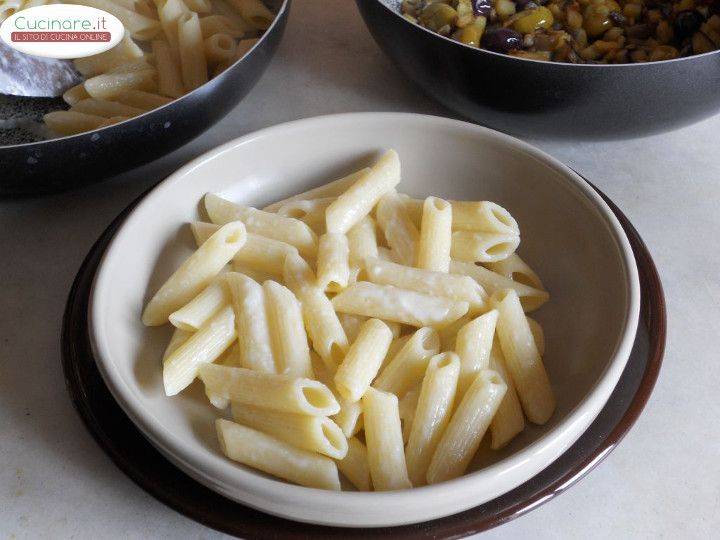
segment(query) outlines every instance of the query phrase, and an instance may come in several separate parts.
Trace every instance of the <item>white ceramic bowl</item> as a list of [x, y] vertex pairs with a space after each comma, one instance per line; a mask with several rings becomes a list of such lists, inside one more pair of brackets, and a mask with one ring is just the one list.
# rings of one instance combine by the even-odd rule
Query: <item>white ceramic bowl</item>
[[[389, 526], [424, 521], [456, 513], [492, 499], [527, 481], [561, 455], [583, 433], [607, 401], [629, 357], [636, 330], [640, 299], [637, 271], [629, 243], [617, 219], [593, 189], [570, 169], [534, 148], [511, 137], [471, 124], [442, 118], [408, 114], [370, 113], [338, 115], [303, 120], [266, 129], [223, 145], [188, 164], [156, 187], [131, 213], [110, 244], [95, 280], [90, 309], [90, 329], [99, 369], [115, 398], [138, 427], [170, 460], [200, 482], [234, 500], [269, 513], [301, 521], [341, 526]], [[179, 397], [167, 398], [163, 391], [160, 360], [171, 331], [167, 328], [146, 329], [139, 320], [144, 303], [194, 247], [186, 222], [198, 219], [198, 202], [207, 191], [219, 192], [236, 201], [259, 206], [328, 181], [372, 162], [381, 149], [397, 148], [403, 164], [402, 190], [417, 196], [433, 194], [451, 199], [492, 199], [510, 210], [522, 228], [521, 254], [538, 272], [553, 297], [535, 316], [544, 324], [547, 342], [545, 361], [558, 400], [557, 412], [546, 426], [530, 426], [504, 451], [491, 455], [482, 452], [472, 467], [479, 469], [453, 481], [416, 489], [379, 493], [335, 492], [312, 489], [284, 483], [225, 459], [218, 449], [213, 422], [219, 413], [208, 404], [198, 381]]]

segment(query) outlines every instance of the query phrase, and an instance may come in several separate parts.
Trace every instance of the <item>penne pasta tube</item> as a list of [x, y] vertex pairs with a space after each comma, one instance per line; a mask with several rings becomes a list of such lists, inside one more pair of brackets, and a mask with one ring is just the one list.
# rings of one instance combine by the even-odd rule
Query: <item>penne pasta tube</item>
[[389, 150], [372, 166], [370, 170], [361, 176], [327, 208], [326, 215], [327, 232], [345, 234], [364, 217], [368, 215], [382, 197], [397, 186], [400, 181], [400, 158], [394, 150]]
[[490, 357], [490, 368], [498, 373], [507, 386], [507, 390], [490, 425], [491, 441], [491, 448], [495, 450], [503, 448], [517, 435], [525, 428], [525, 420], [521, 404], [514, 384], [506, 369], [504, 359], [497, 340], [494, 341]]
[[513, 253], [503, 260], [485, 263], [485, 266], [490, 270], [507, 278], [540, 290], [546, 290], [542, 282], [539, 277], [525, 261], [523, 261], [517, 253]]
[[440, 342], [441, 346], [440, 349], [444, 351], [449, 350], [455, 350], [456, 339], [458, 331], [466, 324], [474, 318], [467, 314], [452, 323], [440, 329], [439, 330]]
[[462, 396], [481, 370], [488, 368], [490, 353], [493, 343], [498, 315], [497, 310], [492, 310], [467, 323], [458, 331], [454, 349], [461, 361], [461, 370], [458, 385], [458, 396]]
[[445, 298], [432, 296], [388, 285], [379, 285], [367, 282], [358, 282], [338, 294], [332, 301], [336, 311], [387, 320], [418, 327], [430, 326], [439, 327], [449, 324], [461, 317], [467, 312], [469, 306], [467, 302], [458, 302]]
[[224, 280], [229, 290], [235, 317], [239, 346], [238, 354], [240, 366], [262, 372], [277, 373], [276, 361], [272, 348], [272, 341], [265, 301], [265, 295], [262, 286], [249, 277], [239, 273], [231, 272], [224, 275]]
[[443, 297], [451, 300], [469, 303], [469, 310], [475, 313], [484, 309], [486, 302], [487, 295], [482, 287], [471, 277], [411, 267], [377, 259], [366, 259], [365, 264], [365, 276], [368, 281], [382, 285], [389, 285], [433, 296]]
[[182, 0], [156, 0], [157, 10], [160, 23], [164, 34], [172, 50], [177, 51], [179, 60], [179, 52], [178, 47], [179, 43], [178, 34], [179, 29], [178, 22], [180, 17], [191, 12]]
[[453, 207], [446, 201], [436, 197], [428, 197], [424, 202], [418, 246], [417, 257], [417, 267], [423, 269], [447, 273], [449, 269], [451, 244], [452, 240], [452, 219]]
[[544, 331], [542, 327], [539, 322], [534, 319], [530, 317], [526, 317], [529, 326], [535, 342], [536, 346], [541, 357], [545, 355], [545, 340]]
[[255, 29], [263, 31], [269, 27], [274, 19], [274, 14], [259, 0], [228, 0], [228, 2], [242, 17], [246, 21]]
[[200, 328], [213, 316], [226, 306], [230, 304], [230, 296], [224, 281], [220, 278], [217, 278], [194, 298], [184, 306], [169, 315], [169, 320], [171, 324], [177, 328], [192, 332], [196, 331]]
[[237, 10], [232, 7], [224, 0], [210, 0], [213, 13], [217, 13], [233, 21], [233, 23], [242, 28], [245, 34], [256, 32], [255, 29], [251, 27], [251, 25], [241, 17]]
[[501, 260], [511, 255], [519, 245], [520, 241], [519, 235], [512, 234], [489, 233], [469, 231], [457, 231], [452, 234], [452, 243], [451, 254], [453, 258], [461, 261], [472, 262], [491, 262]]
[[195, 12], [199, 14], [204, 14], [212, 12], [212, 6], [209, 0], [183, 0], [185, 4], [190, 10]]
[[332, 197], [336, 198], [344, 192], [348, 190], [357, 180], [365, 176], [370, 172], [370, 168], [366, 167], [336, 180], [301, 193], [273, 203], [262, 209], [267, 212], [276, 212], [285, 205], [294, 201], [321, 199]]
[[370, 216], [366, 216], [348, 231], [347, 236], [349, 251], [349, 263], [351, 267], [360, 268], [364, 266], [366, 258], [379, 258], [376, 233], [374, 220]]
[[313, 372], [310, 357], [310, 353], [303, 321], [301, 307], [296, 297], [289, 289], [274, 281], [265, 281], [262, 286], [264, 293], [272, 346], [273, 354], [277, 362], [276, 368], [279, 373], [302, 377], [313, 377]]
[[496, 291], [510, 288], [515, 290], [519, 297], [524, 310], [528, 312], [536, 310], [544, 304], [549, 299], [549, 295], [546, 291], [530, 287], [522, 283], [514, 281], [501, 275], [491, 271], [481, 266], [471, 263], [456, 261], [451, 261], [450, 269], [451, 273], [466, 275], [472, 278], [476, 281], [484, 288], [488, 295], [493, 295]]
[[382, 230], [388, 245], [399, 262], [406, 266], [415, 266], [417, 262], [417, 255], [419, 232], [407, 215], [402, 200], [396, 192], [392, 191], [382, 197], [377, 206], [376, 216], [378, 224]]
[[114, 98], [116, 102], [145, 110], [145, 111], [154, 109], [165, 105], [172, 102], [173, 100], [167, 97], [152, 93], [139, 90], [134, 90], [125, 90], [118, 92]]
[[315, 380], [261, 372], [239, 367], [231, 367], [212, 364], [203, 364], [199, 370], [199, 376], [205, 385], [207, 392], [230, 400], [230, 401], [267, 409], [298, 414], [325, 416], [337, 414], [340, 408], [338, 402], [327, 386]]
[[227, 306], [212, 318], [201, 328], [191, 336], [174, 351], [168, 355], [163, 365], [163, 379], [166, 395], [172, 396], [177, 394], [193, 382], [201, 366], [215, 361], [233, 342], [237, 337], [232, 308]]
[[313, 368], [318, 380], [327, 386], [333, 393], [338, 403], [340, 408], [339, 412], [332, 417], [335, 422], [341, 429], [344, 435], [348, 438], [352, 437], [360, 431], [362, 427], [362, 406], [360, 401], [351, 401], [346, 399], [338, 392], [333, 379], [334, 371], [329, 369], [318, 357], [317, 355], [313, 355]]
[[141, 58], [135, 59], [115, 67], [107, 72], [110, 73], [128, 73], [152, 70], [156, 68], [149, 62], [155, 58], [151, 55], [146, 55]]
[[[279, 277], [283, 275], [283, 267], [287, 256], [298, 255], [298, 250], [292, 245], [256, 234], [248, 233], [246, 242], [233, 258], [233, 262], [242, 267], [268, 273], [273, 276]], [[199, 245], [215, 231], [219, 228], [219, 225], [201, 222], [192, 222], [191, 228], [197, 244]]]
[[101, 126], [106, 119], [102, 116], [94, 115], [73, 111], [66, 111], [53, 111], [44, 115], [43, 120], [50, 130], [54, 133], [62, 136], [67, 135], [71, 135], [95, 129]]
[[112, 116], [114, 117], [107, 118], [97, 127], [104, 127], [116, 124], [124, 121], [130, 119], [130, 117], [122, 116]]
[[[86, 91], [84, 82], [72, 87], [63, 93], [63, 99], [67, 104], [72, 106], [82, 100], [90, 98], [90, 96]], [[58, 112], [65, 112], [63, 111], [55, 111]]]
[[398, 263], [398, 264], [402, 264], [396, 254], [386, 247], [382, 246], [378, 246], [378, 257], [380, 260]]
[[157, 85], [155, 81], [156, 73], [155, 69], [149, 69], [141, 71], [120, 73], [110, 73], [98, 75], [86, 80], [84, 84], [86, 90], [89, 95], [94, 98], [108, 100], [112, 100], [125, 90], [134, 89], [148, 91], [156, 91]]
[[227, 34], [234, 38], [241, 38], [245, 35], [245, 30], [233, 20], [226, 16], [218, 14], [214, 14], [202, 17], [201, 17], [199, 21], [203, 38], [207, 38], [218, 33]]
[[399, 411], [402, 427], [402, 434], [403, 442], [407, 444], [411, 432], [420, 393], [420, 388], [417, 386], [406, 392], [404, 396], [399, 401]]
[[246, 225], [248, 232], [281, 241], [296, 247], [303, 256], [315, 256], [317, 249], [317, 236], [306, 224], [299, 220], [281, 216], [253, 208], [235, 204], [209, 192], [204, 199], [205, 207], [212, 222], [220, 225], [232, 221], [242, 221]]
[[118, 116], [129, 117], [137, 116], [147, 111], [137, 108], [112, 101], [102, 100], [91, 98], [87, 98], [76, 102], [70, 110], [86, 114], [101, 116], [107, 119]]
[[246, 239], [246, 234], [244, 224], [237, 222], [225, 224], [216, 232], [185, 261], [170, 277], [155, 294], [147, 305], [142, 316], [143, 323], [148, 326], [155, 326], [163, 324], [168, 320], [169, 315], [187, 303], [206, 287], [242, 246]]
[[191, 91], [201, 86], [208, 81], [208, 71], [207, 62], [205, 57], [202, 36], [198, 15], [192, 12], [181, 14], [177, 20], [178, 30], [178, 48], [183, 85], [186, 90]]
[[360, 491], [371, 491], [371, 484], [367, 453], [367, 449], [363, 443], [355, 437], [348, 439], [348, 451], [345, 457], [337, 462], [338, 470]]
[[349, 343], [354, 342], [356, 339], [362, 325], [367, 319], [367, 317], [349, 314], [347, 313], [337, 313], [338, 319], [345, 333]]
[[440, 342], [438, 332], [431, 328], [426, 327], [418, 330], [406, 341], [402, 347], [394, 356], [380, 374], [373, 385], [377, 389], [392, 393], [401, 398], [409, 390], [421, 382], [426, 371], [430, 359], [440, 351]]
[[166, 359], [181, 345], [186, 342], [193, 333], [192, 331], [187, 331], [179, 328], [175, 328], [170, 340], [165, 350], [163, 357], [163, 363], [165, 363]]
[[[521, 231], [516, 221], [506, 209], [492, 201], [450, 201], [453, 215], [452, 224], [453, 230], [460, 230], [519, 235]], [[424, 200], [404, 198], [405, 206], [413, 222], [420, 225], [422, 217]]]
[[335, 386], [340, 394], [349, 401], [359, 401], [370, 386], [377, 374], [393, 338], [392, 333], [385, 323], [377, 319], [370, 319], [364, 323], [356, 340], [350, 346], [334, 377]]
[[292, 200], [282, 204], [276, 211], [279, 215], [300, 219], [305, 219], [309, 214], [319, 213], [324, 221], [324, 214], [327, 207], [338, 197], [327, 197], [316, 199], [302, 199]]
[[160, 26], [157, 20], [150, 18], [110, 0], [63, 0], [63, 3], [70, 4], [74, 4], [87, 6], [102, 10], [115, 16], [121, 21], [126, 32], [133, 38], [140, 40], [151, 40], [160, 30]]
[[232, 59], [236, 56], [237, 49], [237, 45], [233, 37], [227, 34], [218, 33], [204, 39], [204, 52], [208, 65], [216, 65], [222, 62], [228, 61]]
[[435, 450], [451, 417], [460, 371], [460, 360], [456, 354], [451, 352], [446, 352], [433, 356], [428, 365], [422, 384], [406, 449], [406, 455], [408, 474], [413, 486], [417, 487], [425, 484], [428, 469]]
[[348, 286], [350, 275], [348, 238], [343, 234], [326, 233], [320, 237], [318, 245], [317, 260], [317, 285], [322, 291], [338, 292]]
[[304, 486], [324, 489], [341, 490], [336, 463], [328, 458], [309, 451], [297, 448], [285, 442], [250, 428], [220, 418], [215, 421], [219, 443], [223, 454], [233, 460], [275, 476]]
[[144, 57], [144, 52], [133, 40], [127, 32], [118, 44], [114, 47], [102, 53], [82, 58], [73, 59], [74, 66], [85, 78], [89, 78], [99, 74], [107, 72], [116, 67], [133, 60]]
[[164, 96], [168, 96], [176, 98], [185, 94], [186, 92], [183, 82], [181, 69], [178, 61], [179, 57], [179, 53], [172, 50], [170, 45], [166, 42], [161, 40], [153, 40], [151, 45], [156, 62], [158, 77], [158, 92]]
[[296, 253], [285, 258], [284, 273], [284, 278], [287, 285], [297, 296], [301, 304], [304, 322], [313, 347], [318, 353], [330, 370], [336, 370], [348, 348], [348, 339], [331, 302], [320, 288], [315, 285], [316, 280], [310, 266]]
[[234, 420], [240, 424], [257, 430], [277, 438], [296, 447], [325, 455], [334, 459], [343, 459], [348, 451], [348, 442], [339, 427], [326, 416], [313, 416], [275, 411], [237, 403], [232, 403], [231, 409]]
[[362, 398], [365, 436], [367, 446], [368, 462], [373, 486], [376, 491], [385, 491], [411, 488], [412, 486], [408, 477], [398, 406], [398, 399], [395, 395], [369, 388]]
[[549, 420], [555, 408], [555, 399], [548, 376], [517, 294], [513, 289], [508, 289], [494, 293], [491, 302], [498, 311], [497, 332], [500, 345], [505, 361], [505, 366], [515, 386], [527, 418], [533, 423], [544, 424]]
[[428, 483], [433, 484], [458, 477], [465, 472], [502, 400], [507, 388], [501, 377], [493, 370], [481, 370], [457, 407], [438, 444], [430, 462], [426, 477]]

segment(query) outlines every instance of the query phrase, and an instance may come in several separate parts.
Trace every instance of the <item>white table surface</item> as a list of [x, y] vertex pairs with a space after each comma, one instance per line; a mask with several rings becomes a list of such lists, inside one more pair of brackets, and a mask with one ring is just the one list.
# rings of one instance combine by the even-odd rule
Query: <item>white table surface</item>
[[[90, 246], [113, 218], [140, 193], [186, 161], [223, 142], [260, 128], [304, 117], [350, 111], [407, 111], [450, 116], [399, 74], [371, 40], [351, 0], [296, 0], [285, 37], [274, 61], [255, 89], [230, 115], [198, 139], [161, 160], [129, 174], [80, 191], [34, 200], [0, 201], [0, 330], [0, 538], [217, 538], [221, 535], [184, 517], [153, 499], [124, 476], [88, 435], [68, 399], [60, 366], [59, 335], [64, 304], [75, 273]], [[485, 534], [484, 538], [710, 538], [720, 527], [720, 357], [717, 339], [720, 334], [720, 151], [720, 116], [665, 135], [623, 142], [532, 142], [589, 177], [621, 207], [642, 234], [654, 257], [664, 283], [669, 313], [668, 347], [660, 379], [643, 415], [619, 447], [594, 471], [566, 493], [525, 516]]]

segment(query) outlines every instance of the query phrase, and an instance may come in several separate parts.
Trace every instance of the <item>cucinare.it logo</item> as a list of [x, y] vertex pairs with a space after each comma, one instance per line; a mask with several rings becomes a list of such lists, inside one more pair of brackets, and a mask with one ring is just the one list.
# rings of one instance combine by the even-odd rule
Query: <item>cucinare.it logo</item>
[[9, 46], [23, 53], [38, 56], [61, 59], [80, 58], [101, 53], [115, 46], [124, 36], [124, 26], [118, 18], [102, 10], [86, 6], [63, 4], [51, 4], [18, 11], [3, 22], [0, 28], [0, 38]]

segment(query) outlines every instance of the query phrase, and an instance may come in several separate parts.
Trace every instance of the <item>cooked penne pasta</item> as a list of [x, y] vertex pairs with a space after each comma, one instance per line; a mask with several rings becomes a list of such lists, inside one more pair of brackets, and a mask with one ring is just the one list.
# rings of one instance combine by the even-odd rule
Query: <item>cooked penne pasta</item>
[[505, 394], [507, 388], [503, 380], [495, 371], [485, 369], [480, 371], [457, 407], [436, 448], [427, 471], [426, 479], [429, 484], [433, 484], [460, 476], [464, 473], [472, 457], [476, 453], [481, 441]]
[[359, 401], [376, 376], [392, 341], [392, 333], [385, 323], [377, 319], [370, 319], [364, 323], [356, 340], [350, 346], [334, 377], [335, 386], [341, 395], [349, 401]]
[[491, 448], [496, 450], [504, 447], [518, 434], [524, 430], [525, 420], [521, 404], [514, 384], [505, 367], [505, 361], [496, 339], [490, 354], [490, 368], [498, 373], [507, 386], [507, 391], [490, 425], [491, 441]]
[[151, 45], [156, 62], [158, 77], [158, 92], [163, 95], [177, 98], [186, 93], [183, 81], [180, 65], [178, 61], [180, 52], [172, 50], [170, 45], [166, 41], [158, 40], [153, 40]]
[[300, 305], [294, 294], [287, 288], [274, 281], [266, 281], [262, 286], [265, 296], [265, 302], [269, 324], [273, 354], [277, 362], [277, 372], [301, 377], [312, 377], [313, 373], [310, 358], [310, 353]]
[[388, 245], [399, 262], [406, 266], [415, 266], [417, 262], [417, 255], [419, 232], [407, 215], [402, 200], [396, 192], [392, 191], [384, 195], [378, 203], [376, 215], [377, 222], [383, 233]]
[[422, 384], [406, 449], [406, 455], [408, 474], [413, 486], [417, 487], [425, 484], [427, 472], [435, 450], [451, 417], [460, 371], [460, 360], [454, 352], [445, 352], [433, 356], [428, 365]]
[[246, 239], [246, 234], [244, 224], [237, 222], [225, 224], [216, 232], [191, 255], [172, 275], [155, 294], [147, 305], [142, 316], [143, 323], [149, 326], [163, 325], [168, 319], [169, 315], [187, 303], [206, 287], [242, 246]]
[[317, 199], [300, 199], [288, 201], [279, 207], [276, 212], [280, 215], [305, 220], [306, 224], [308, 216], [318, 216], [318, 218], [313, 217], [312, 221], [319, 219], [324, 220], [326, 208], [338, 197], [326, 197]]
[[229, 35], [234, 38], [241, 38], [245, 35], [245, 30], [233, 20], [226, 16], [218, 14], [215, 14], [201, 17], [199, 21], [203, 38], [207, 38], [213, 35], [220, 33]]
[[[519, 235], [520, 231], [517, 222], [507, 210], [494, 202], [486, 201], [450, 201], [452, 208], [452, 230], [476, 231], [481, 232]], [[404, 198], [405, 206], [413, 222], [420, 225], [422, 217], [424, 200]]]
[[154, 69], [142, 70], [144, 71], [128, 72], [110, 73], [98, 75], [86, 80], [84, 84], [85, 89], [91, 97], [99, 99], [112, 100], [125, 90], [134, 89], [152, 92], [157, 90], [157, 85], [155, 81], [156, 73]]
[[116, 2], [109, 0], [62, 0], [67, 4], [75, 4], [87, 6], [102, 10], [115, 16], [121, 21], [126, 32], [132, 37], [141, 40], [151, 40], [160, 30], [160, 26], [157, 20], [145, 16], [135, 11], [122, 6]]
[[206, 387], [206, 392], [214, 394], [232, 401], [267, 409], [299, 414], [326, 416], [337, 414], [340, 408], [338, 402], [328, 387], [318, 381], [285, 375], [260, 372], [240, 367], [231, 367], [212, 364], [203, 364], [199, 370], [199, 376]]
[[177, 394], [193, 382], [201, 366], [215, 361], [233, 342], [237, 337], [232, 308], [227, 306], [207, 322], [204, 326], [194, 333], [167, 357], [163, 365], [163, 379], [166, 395], [172, 396]]
[[526, 317], [529, 326], [535, 342], [536, 346], [541, 357], [545, 355], [545, 340], [544, 331], [542, 327], [539, 322], [534, 319], [530, 317]]
[[458, 396], [462, 396], [481, 370], [488, 368], [490, 353], [493, 343], [498, 315], [497, 310], [492, 310], [466, 323], [457, 333], [454, 349], [461, 361], [461, 370], [458, 385]]
[[334, 490], [341, 490], [336, 463], [328, 458], [309, 451], [297, 448], [285, 442], [255, 430], [224, 419], [216, 419], [216, 426], [219, 443], [223, 454], [233, 460], [275, 476], [304, 486]]
[[59, 135], [71, 135], [95, 129], [99, 127], [106, 119], [102, 116], [87, 114], [75, 111], [54, 111], [44, 115], [43, 118], [45, 123], [51, 131]]
[[485, 263], [485, 266], [490, 270], [515, 281], [540, 290], [546, 290], [542, 282], [539, 277], [525, 261], [523, 261], [517, 253], [514, 253], [501, 261]]
[[348, 439], [348, 451], [345, 457], [337, 462], [338, 470], [360, 491], [371, 491], [371, 484], [367, 453], [367, 449], [363, 443], [355, 437]]
[[[83, 82], [77, 85], [72, 87], [63, 93], [63, 100], [69, 105], [73, 105], [84, 99], [90, 98], [90, 95], [88, 94]], [[66, 112], [64, 111], [55, 111], [58, 112]]]
[[326, 233], [320, 237], [318, 245], [317, 260], [317, 285], [322, 291], [338, 292], [348, 286], [350, 277], [348, 240], [345, 234]]
[[374, 220], [370, 216], [366, 216], [348, 231], [347, 235], [349, 251], [349, 263], [351, 267], [360, 268], [364, 266], [366, 258], [379, 258], [376, 233]]
[[369, 388], [362, 399], [365, 435], [367, 447], [368, 462], [373, 486], [376, 491], [382, 491], [412, 488], [407, 471], [398, 406], [398, 398], [392, 394]]
[[349, 343], [355, 341], [362, 325], [367, 319], [367, 317], [345, 313], [337, 313], [338, 319], [345, 333]]
[[440, 342], [437, 330], [426, 327], [418, 330], [410, 337], [392, 358], [389, 363], [382, 371], [374, 383], [374, 388], [392, 393], [402, 398], [408, 390], [419, 384], [425, 374], [430, 359], [440, 351]]
[[400, 181], [400, 162], [397, 153], [393, 150], [389, 150], [367, 171], [361, 176], [327, 208], [326, 215], [327, 232], [345, 234], [364, 217], [368, 215], [372, 209], [385, 194], [394, 189]]
[[169, 315], [169, 320], [172, 325], [178, 328], [188, 331], [195, 331], [202, 327], [209, 319], [230, 303], [231, 298], [222, 277], [219, 276], [192, 300], [182, 307]]
[[453, 207], [446, 201], [436, 197], [429, 197], [424, 201], [417, 255], [417, 264], [418, 268], [447, 273], [449, 269], [451, 245], [452, 241], [452, 219]]
[[340, 407], [339, 413], [333, 415], [333, 419], [348, 439], [358, 433], [362, 427], [362, 406], [360, 401], [351, 401], [346, 399], [338, 392], [333, 379], [335, 371], [330, 369], [321, 361], [317, 355], [313, 355], [313, 368], [317, 379], [328, 387], [334, 395]]
[[497, 335], [505, 361], [505, 366], [515, 386], [527, 418], [532, 422], [538, 424], [546, 423], [555, 409], [555, 399], [547, 374], [525, 315], [516, 292], [511, 289], [495, 292], [491, 300], [494, 307], [498, 310]]
[[487, 295], [482, 287], [471, 277], [411, 267], [377, 259], [365, 259], [365, 276], [368, 281], [382, 285], [389, 285], [430, 295], [447, 298], [454, 301], [467, 302], [469, 306], [469, 310], [474, 313], [481, 311], [485, 306]]
[[189, 9], [199, 14], [204, 14], [212, 12], [212, 6], [209, 0], [183, 0]]
[[322, 454], [332, 458], [342, 460], [348, 452], [348, 442], [340, 429], [332, 420], [325, 416], [315, 416], [275, 411], [238, 403], [233, 403], [231, 409], [234, 420], [243, 425], [257, 430], [277, 438], [299, 448]]
[[239, 343], [239, 365], [246, 368], [269, 373], [274, 373], [278, 372], [277, 363], [272, 348], [272, 340], [263, 287], [246, 275], [233, 272], [224, 275], [224, 280], [229, 290], [235, 317], [237, 334]]
[[466, 324], [474, 318], [468, 314], [467, 314], [450, 324], [441, 328], [438, 330], [440, 338], [441, 350], [445, 351], [450, 350], [454, 351], [458, 331]]
[[237, 50], [237, 44], [231, 35], [218, 33], [204, 39], [204, 52], [208, 65], [213, 66], [235, 58]]
[[130, 89], [132, 90], [124, 90], [118, 93], [114, 98], [116, 102], [142, 109], [146, 111], [160, 107], [172, 102], [170, 98], [149, 92]]
[[506, 258], [512, 254], [519, 245], [520, 239], [519, 235], [511, 234], [489, 233], [470, 231], [457, 231], [452, 234], [452, 243], [451, 254], [453, 258], [460, 261], [473, 262], [489, 262], [498, 261]]
[[228, 2], [233, 8], [237, 10], [244, 20], [248, 22], [252, 27], [258, 30], [266, 30], [272, 23], [274, 16], [260, 0], [228, 0]]
[[512, 280], [478, 265], [465, 262], [451, 261], [450, 269], [451, 273], [466, 275], [474, 279], [484, 288], [488, 295], [491, 295], [497, 291], [510, 288], [515, 290], [519, 297], [524, 310], [527, 312], [535, 311], [545, 303], [549, 299], [549, 295], [546, 291], [533, 288], [524, 284]]
[[304, 322], [313, 347], [328, 367], [334, 371], [338, 367], [348, 348], [348, 339], [331, 302], [320, 288], [316, 287], [316, 280], [310, 266], [296, 253], [285, 258], [284, 273], [284, 278], [289, 287], [297, 296], [301, 304]]
[[185, 3], [181, 0], [155, 0], [157, 8], [160, 24], [167, 40], [173, 50], [178, 50], [179, 41], [178, 36], [179, 27], [178, 22], [181, 16], [191, 13]]
[[214, 194], [208, 193], [204, 199], [205, 207], [212, 222], [216, 224], [222, 224], [232, 221], [242, 221], [246, 226], [249, 232], [284, 242], [296, 247], [303, 256], [315, 256], [317, 249], [317, 237], [308, 225], [297, 219], [285, 217], [242, 205], [237, 205]]
[[208, 81], [208, 72], [207, 61], [204, 52], [202, 33], [200, 27], [198, 15], [193, 12], [188, 13], [184, 13], [177, 19], [178, 31], [178, 48], [183, 85], [189, 92], [199, 87]]
[[366, 167], [336, 180], [301, 193], [278, 201], [264, 207], [263, 210], [267, 212], [276, 212], [282, 207], [294, 201], [321, 199], [332, 197], [336, 198], [351, 187], [357, 180], [365, 176], [370, 172], [370, 168]]
[[169, 356], [193, 334], [193, 332], [180, 329], [181, 328], [175, 328], [170, 340], [165, 350], [163, 357], [163, 364]]
[[467, 302], [452, 301], [446, 298], [436, 297], [388, 285], [379, 285], [368, 282], [358, 282], [344, 290], [333, 299], [334, 308], [339, 312], [378, 318], [418, 327], [428, 326], [439, 327], [449, 324], [461, 317], [468, 311], [469, 306]]
[[102, 100], [91, 98], [87, 98], [76, 102], [70, 110], [86, 114], [101, 116], [107, 119], [118, 116], [129, 117], [133, 117], [144, 113], [144, 110], [112, 101]]
[[75, 59], [73, 63], [76, 69], [86, 78], [92, 77], [99, 74], [107, 72], [129, 61], [144, 57], [144, 51], [131, 39], [127, 32], [118, 44], [114, 47], [102, 53], [82, 58]]

